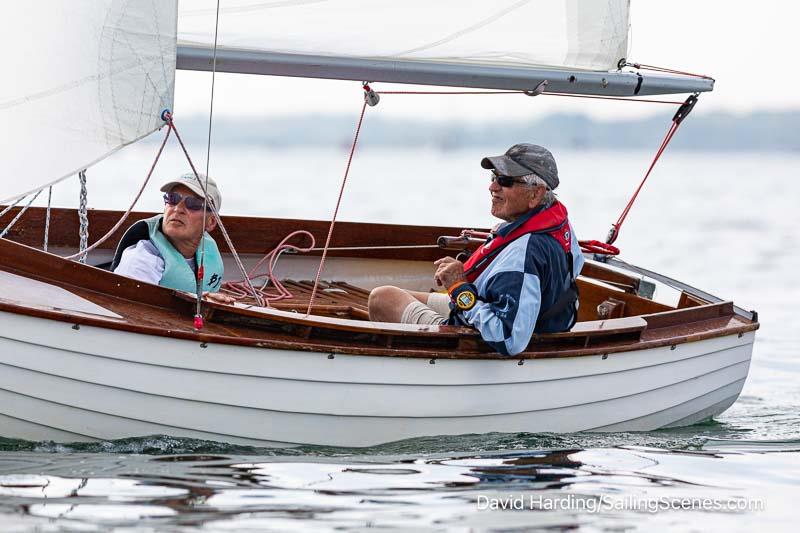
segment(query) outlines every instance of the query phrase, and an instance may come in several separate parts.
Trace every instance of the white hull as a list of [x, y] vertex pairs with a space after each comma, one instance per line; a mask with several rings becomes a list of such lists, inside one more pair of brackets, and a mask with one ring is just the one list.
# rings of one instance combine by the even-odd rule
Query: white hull
[[0, 311], [0, 436], [31, 440], [82, 441], [163, 434], [265, 446], [312, 444], [343, 446], [366, 446], [420, 436], [497, 432], [640, 431], [695, 423], [721, 413], [736, 400], [747, 376], [755, 333], [751, 332], [644, 350], [593, 356], [516, 360], [421, 359], [417, 358], [342, 355], [212, 344], [83, 326], [76, 330], [68, 323]]

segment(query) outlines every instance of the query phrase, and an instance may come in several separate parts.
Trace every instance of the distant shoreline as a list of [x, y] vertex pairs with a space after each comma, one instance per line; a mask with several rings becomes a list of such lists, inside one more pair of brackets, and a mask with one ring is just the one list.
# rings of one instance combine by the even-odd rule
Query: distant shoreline
[[[669, 121], [662, 117], [614, 121], [600, 121], [581, 114], [553, 114], [534, 121], [449, 122], [368, 117], [363, 126], [361, 142], [366, 146], [428, 147], [449, 150], [490, 145], [509, 145], [524, 140], [552, 147], [582, 149], [622, 150], [656, 148], [669, 127]], [[742, 115], [718, 112], [705, 114], [694, 114], [688, 117], [670, 145], [670, 150], [703, 151], [750, 151], [800, 152], [800, 111], [760, 112]], [[349, 115], [299, 115], [295, 116], [234, 118], [227, 117], [215, 118], [213, 136], [214, 145], [260, 146], [274, 148], [300, 146], [350, 147], [355, 119]], [[175, 117], [182, 135], [188, 142], [205, 144], [208, 124], [206, 115]]]

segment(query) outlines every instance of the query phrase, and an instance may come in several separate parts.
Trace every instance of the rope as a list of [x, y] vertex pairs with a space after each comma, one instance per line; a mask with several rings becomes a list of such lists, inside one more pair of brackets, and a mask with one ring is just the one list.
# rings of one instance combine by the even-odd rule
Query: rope
[[[440, 248], [437, 243], [432, 245], [396, 245], [374, 246], [360, 246], [338, 247], [328, 247], [328, 251], [357, 251], [361, 250], [365, 251], [380, 250], [414, 249], [436, 249]], [[311, 248], [307, 251], [320, 251], [325, 249], [322, 247], [317, 247]]]
[[482, 94], [487, 95], [496, 95], [505, 94], [509, 95], [516, 94], [524, 94], [524, 91], [518, 91], [501, 90], [497, 91], [380, 91], [379, 94], [394, 95], [478, 95]]
[[52, 186], [50, 185], [48, 195], [48, 202], [47, 206], [45, 224], [43, 246], [43, 251], [47, 252], [48, 248], [49, 231], [51, 215]]
[[[367, 102], [365, 98], [360, 114], [354, 138], [349, 155], [347, 164], [339, 194], [335, 209], [332, 217], [322, 255], [306, 313], [306, 317], [310, 315], [315, 297], [318, 289], [320, 278], [324, 265], [340, 205], [352, 162], [353, 157], [357, 144], [367, 105]], [[369, 90], [366, 86], [364, 90]]]
[[616, 223], [612, 224], [612, 228], [609, 233], [607, 240], [607, 244], [613, 244], [617, 239], [622, 226], [634, 203], [643, 187], [650, 175], [655, 165], [661, 156], [677, 130], [679, 124], [673, 122], [661, 144], [644, 177], [620, 215]]
[[712, 77], [705, 75], [676, 70], [668, 68], [644, 64], [636, 63], [625, 63], [624, 66], [632, 67], [638, 69], [655, 71], [656, 72], [675, 74], [701, 78], [706, 79], [713, 79]]
[[[239, 256], [221, 219], [213, 202], [209, 202], [208, 205], [227, 244], [249, 290], [258, 304], [264, 306], [263, 300], [252, 285], [247, 277], [247, 272]], [[176, 127], [175, 127], [171, 113], [165, 112], [163, 117], [174, 132], [176, 137], [189, 164], [203, 192], [204, 196], [207, 196], [207, 192], [202, 180], [200, 179], [196, 169], [185, 145]]]
[[[36, 193], [27, 204], [15, 217], [4, 230], [0, 234], [0, 238], [4, 238], [9, 231], [22, 216], [41, 193], [43, 189], [39, 189]], [[7, 207], [0, 216], [5, 213], [9, 209]]]
[[586, 240], [578, 242], [583, 253], [599, 255], [617, 255], [621, 252], [618, 248], [610, 244], [595, 240]]
[[[384, 95], [523, 95], [528, 96], [525, 91], [380, 91], [379, 94]], [[592, 99], [603, 100], [612, 100], [630, 102], [682, 105], [685, 102], [677, 101], [645, 99], [640, 99], [628, 97], [617, 97], [597, 95], [585, 95], [566, 93], [555, 93], [546, 91], [539, 94], [543, 96], [549, 96]]]
[[80, 240], [79, 249], [80, 251], [78, 261], [82, 263], [86, 262], [88, 238], [88, 217], [87, 198], [88, 196], [86, 184], [86, 169], [80, 171], [78, 175], [81, 189], [80, 190], [79, 210], [78, 212], [80, 224], [79, 232]]
[[[595, 240], [578, 242], [584, 252], [602, 255], [618, 255], [621, 251], [612, 245], [618, 236], [621, 227], [638, 195], [656, 164], [674, 135], [683, 119], [692, 110], [697, 94], [683, 102], [662, 100], [644, 99], [637, 99], [596, 95], [583, 95], [564, 93], [553, 93], [541, 92], [542, 95], [551, 96], [605, 100], [614, 100], [631, 102], [667, 104], [681, 106], [673, 119], [672, 125], [657, 152], [645, 176], [615, 224], [614, 223], [605, 243]], [[384, 91], [379, 94], [412, 95], [439, 95], [520, 94], [529, 95], [524, 91]], [[647, 65], [626, 63], [619, 67], [628, 66], [668, 73], [711, 79], [707, 76]], [[689, 101], [694, 97], [694, 102]]]
[[606, 240], [607, 245], [613, 244], [617, 239], [622, 226], [634, 203], [656, 164], [677, 131], [680, 125], [693, 108], [697, 101], [697, 94], [688, 97], [687, 99], [673, 116], [672, 123], [653, 159], [645, 175], [626, 206], [623, 210], [616, 223], [613, 223]]
[[683, 105], [683, 102], [677, 101], [642, 99], [627, 97], [617, 97], [594, 95], [585, 95], [562, 93], [551, 93], [543, 92], [542, 96], [553, 96], [562, 97], [579, 98], [603, 100], [611, 100], [629, 102], [631, 102], [665, 104], [678, 105]]
[[[309, 231], [299, 230], [291, 233], [287, 236], [271, 251], [264, 256], [251, 270], [247, 275], [251, 282], [260, 278], [264, 278], [264, 282], [258, 291], [269, 306], [270, 302], [293, 298], [292, 294], [280, 281], [274, 274], [274, 268], [281, 255], [286, 251], [303, 252], [311, 251], [316, 241]], [[230, 294], [237, 300], [248, 296], [247, 287], [244, 280], [226, 282], [221, 289]], [[288, 244], [288, 241], [300, 235], [309, 237], [311, 243], [310, 247], [301, 247], [296, 245]], [[268, 267], [265, 272], [257, 274], [258, 269], [266, 262]], [[265, 290], [271, 281], [276, 292], [270, 293]]]
[[[85, 249], [86, 254], [93, 250], [103, 243], [117, 231], [128, 217], [137, 203], [151, 178], [157, 163], [161, 156], [171, 132], [171, 128], [167, 128], [167, 132], [160, 146], [155, 158], [145, 179], [137, 194], [128, 209], [111, 229], [102, 237], [93, 244]], [[74, 259], [85, 252], [78, 252], [78, 253], [65, 257], [65, 259]], [[49, 209], [47, 221], [49, 224]]]

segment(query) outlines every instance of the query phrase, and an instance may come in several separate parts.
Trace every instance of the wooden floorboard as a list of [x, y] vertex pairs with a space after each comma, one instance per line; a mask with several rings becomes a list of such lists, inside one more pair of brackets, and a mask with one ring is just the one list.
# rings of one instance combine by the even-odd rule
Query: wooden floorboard
[[[368, 320], [368, 301], [369, 291], [343, 282], [331, 282], [321, 281], [315, 297], [312, 314], [364, 320]], [[280, 310], [295, 311], [299, 313], [306, 313], [313, 289], [313, 282], [309, 280], [296, 280], [286, 279], [281, 281], [282, 285], [291, 293], [291, 298], [287, 298], [270, 302], [269, 306]], [[238, 300], [245, 304], [256, 305], [253, 297]], [[275, 292], [268, 287], [267, 292]]]

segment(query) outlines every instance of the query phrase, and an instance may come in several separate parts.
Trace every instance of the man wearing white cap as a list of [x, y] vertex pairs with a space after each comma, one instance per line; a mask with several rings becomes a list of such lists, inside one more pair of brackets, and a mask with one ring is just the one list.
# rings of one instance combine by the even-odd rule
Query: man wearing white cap
[[214, 240], [208, 233], [216, 227], [216, 219], [207, 211], [205, 218], [205, 234], [203, 228], [204, 186], [208, 194], [207, 199], [218, 211], [221, 205], [221, 195], [214, 179], [200, 175], [203, 185], [198, 182], [194, 174], [189, 173], [167, 183], [161, 187], [165, 203], [164, 213], [146, 220], [149, 237], [125, 249], [114, 272], [134, 279], [188, 292], [196, 292], [197, 269], [203, 253], [204, 277], [202, 287], [203, 292], [209, 299], [223, 303], [232, 303], [232, 298], [218, 293], [224, 273], [222, 257]]

